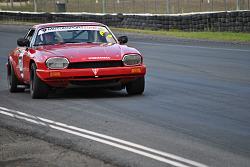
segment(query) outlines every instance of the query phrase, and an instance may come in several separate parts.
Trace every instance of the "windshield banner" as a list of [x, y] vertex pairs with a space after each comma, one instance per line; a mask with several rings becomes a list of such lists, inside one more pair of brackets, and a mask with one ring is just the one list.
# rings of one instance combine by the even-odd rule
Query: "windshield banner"
[[51, 27], [43, 28], [40, 30], [39, 31], [38, 35], [39, 35], [51, 32], [66, 31], [70, 31], [85, 30], [91, 30], [98, 31], [107, 32], [107, 29], [103, 27], [99, 26], [67, 26], [65, 27]]

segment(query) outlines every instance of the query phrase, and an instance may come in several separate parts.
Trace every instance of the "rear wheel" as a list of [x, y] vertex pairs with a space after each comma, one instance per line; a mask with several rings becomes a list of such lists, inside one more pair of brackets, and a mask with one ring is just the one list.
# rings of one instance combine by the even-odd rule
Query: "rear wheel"
[[136, 80], [129, 82], [126, 86], [127, 93], [130, 95], [134, 95], [141, 94], [144, 92], [145, 84], [145, 78], [143, 77], [139, 77], [141, 78], [137, 78]]
[[48, 97], [49, 89], [48, 85], [46, 84], [37, 76], [36, 71], [36, 66], [34, 62], [31, 66], [30, 73], [30, 93], [32, 98], [35, 99], [47, 98]]
[[22, 92], [26, 89], [24, 88], [18, 88], [19, 81], [15, 74], [14, 70], [11, 64], [9, 62], [8, 67], [8, 71], [7, 75], [8, 85], [9, 90], [11, 93], [18, 92]]

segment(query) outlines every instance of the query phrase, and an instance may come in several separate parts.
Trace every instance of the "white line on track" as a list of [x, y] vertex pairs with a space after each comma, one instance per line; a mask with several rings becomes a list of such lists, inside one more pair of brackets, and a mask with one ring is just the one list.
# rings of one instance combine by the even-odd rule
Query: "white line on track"
[[208, 167], [208, 166], [191, 160], [168, 153], [147, 147], [134, 143], [116, 138], [102, 134], [91, 131], [84, 129], [72, 126], [66, 124], [35, 116], [18, 111], [13, 110], [2, 107], [0, 107], [0, 114], [1, 114], [12, 117], [18, 119], [27, 121], [36, 124], [49, 127], [57, 130], [61, 131], [94, 141], [112, 146], [118, 148], [138, 154], [159, 161], [178, 167], [188, 167], [192, 166], [199, 167]]
[[200, 46], [184, 45], [172, 44], [162, 43], [158, 43], [142, 42], [131, 42], [129, 43], [140, 44], [150, 45], [161, 46], [171, 46], [180, 47], [195, 48], [204, 49], [219, 50], [229, 51], [246, 52], [250, 52], [250, 50], [244, 49], [236, 49], [224, 48], [210, 47]]

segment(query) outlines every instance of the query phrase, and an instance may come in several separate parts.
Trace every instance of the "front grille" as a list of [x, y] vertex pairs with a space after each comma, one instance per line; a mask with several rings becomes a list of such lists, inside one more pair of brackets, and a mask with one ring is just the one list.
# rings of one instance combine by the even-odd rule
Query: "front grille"
[[90, 68], [100, 68], [115, 67], [122, 67], [123, 65], [122, 61], [98, 61], [94, 62], [84, 62], [70, 63], [68, 67], [70, 69], [75, 69]]

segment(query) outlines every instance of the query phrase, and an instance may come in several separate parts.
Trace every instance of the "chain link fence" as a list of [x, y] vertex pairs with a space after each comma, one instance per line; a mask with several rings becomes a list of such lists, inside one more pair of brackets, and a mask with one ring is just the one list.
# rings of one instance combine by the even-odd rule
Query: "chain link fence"
[[0, 0], [0, 10], [12, 10], [27, 11], [50, 12], [78, 12], [101, 13], [141, 13], [164, 14], [171, 14], [184, 13], [197, 12], [220, 11], [245, 10], [250, 10], [250, 0], [28, 0]]

